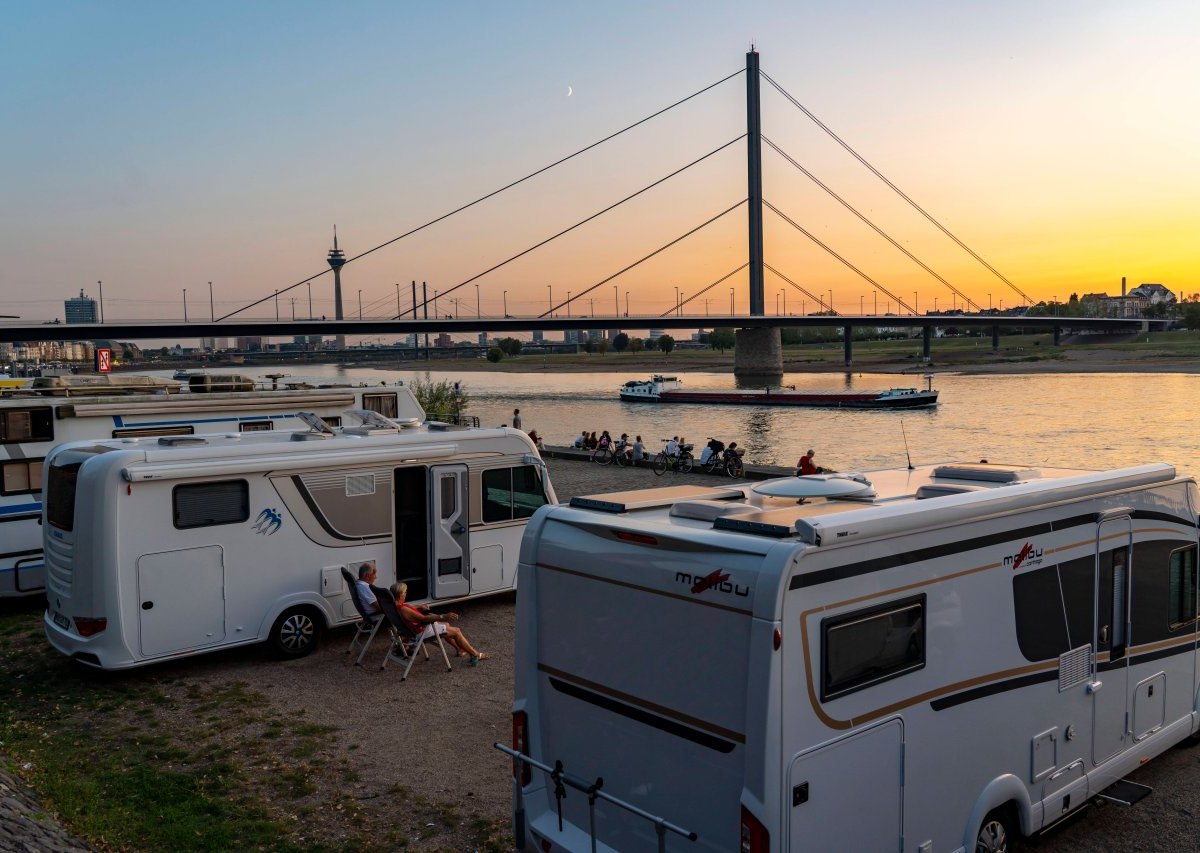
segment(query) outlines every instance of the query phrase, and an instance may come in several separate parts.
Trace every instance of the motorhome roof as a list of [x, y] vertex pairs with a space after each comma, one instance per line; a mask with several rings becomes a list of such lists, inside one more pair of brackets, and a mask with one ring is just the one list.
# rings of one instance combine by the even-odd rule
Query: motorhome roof
[[1108, 471], [967, 463], [955, 463], [864, 472], [876, 494], [867, 498], [858, 495], [801, 501], [758, 494], [752, 484], [718, 488], [684, 486], [577, 497], [570, 502], [573, 508], [623, 517], [643, 523], [688, 527], [777, 538], [795, 538], [812, 545], [891, 534], [904, 529], [951, 522], [971, 516], [1003, 512], [1052, 500], [1093, 495], [1176, 478], [1174, 467], [1161, 463]]
[[285, 431], [188, 436], [185, 442], [155, 437], [115, 439], [82, 444], [74, 449], [90, 452], [120, 452], [125, 479], [132, 482], [221, 473], [226, 469], [245, 472], [282, 470], [319, 464], [350, 465], [464, 455], [463, 444], [474, 445], [468, 452], [481, 454], [533, 452], [532, 443], [519, 431], [501, 428], [489, 429], [474, 428], [448, 434], [420, 427], [379, 434], [353, 428], [339, 429], [326, 441], [297, 443], [294, 437], [306, 431]]

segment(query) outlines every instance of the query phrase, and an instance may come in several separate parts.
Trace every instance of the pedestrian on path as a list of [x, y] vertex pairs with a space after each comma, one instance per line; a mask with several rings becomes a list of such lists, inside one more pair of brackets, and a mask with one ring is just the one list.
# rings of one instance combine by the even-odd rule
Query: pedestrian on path
[[518, 429], [522, 429], [522, 420], [520, 416], [520, 412], [519, 408], [515, 408], [513, 412], [512, 424], [513, 428]]

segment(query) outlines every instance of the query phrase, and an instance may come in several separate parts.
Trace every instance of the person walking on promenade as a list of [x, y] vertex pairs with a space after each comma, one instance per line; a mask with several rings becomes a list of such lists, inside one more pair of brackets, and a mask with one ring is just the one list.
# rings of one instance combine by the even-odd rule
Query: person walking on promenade
[[522, 421], [519, 408], [515, 408], [513, 412], [512, 423], [512, 427], [519, 430], [522, 429]]

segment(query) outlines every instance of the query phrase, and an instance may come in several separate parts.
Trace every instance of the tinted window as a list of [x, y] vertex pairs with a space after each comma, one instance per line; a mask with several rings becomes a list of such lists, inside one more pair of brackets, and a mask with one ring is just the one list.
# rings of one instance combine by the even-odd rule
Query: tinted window
[[1058, 567], [1059, 579], [1063, 597], [1067, 621], [1068, 641], [1067, 649], [1073, 649], [1092, 643], [1093, 635], [1094, 583], [1095, 579], [1095, 557], [1089, 556], [1062, 563]]
[[377, 412], [385, 417], [396, 418], [398, 414], [397, 397], [396, 393], [363, 394], [363, 409]]
[[510, 468], [490, 469], [481, 474], [482, 500], [482, 521], [486, 523], [501, 522], [531, 517], [537, 509], [547, 503], [541, 476], [536, 466], [529, 465]]
[[1131, 626], [1130, 645], [1139, 645], [1172, 638], [1173, 621], [1171, 615], [1171, 573], [1173, 562], [1172, 557], [1182, 545], [1181, 541], [1160, 540], [1135, 543], [1132, 550], [1132, 568], [1129, 593], [1129, 615]]
[[42, 469], [43, 459], [24, 459], [3, 463], [2, 469], [2, 482], [0, 482], [0, 493], [6, 496], [12, 495], [36, 493], [41, 490]]
[[268, 420], [261, 420], [259, 421], [248, 421], [239, 423], [239, 432], [268, 431], [273, 430], [273, 423]]
[[1171, 552], [1169, 565], [1168, 620], [1171, 630], [1178, 630], [1192, 624], [1193, 629], [1198, 612], [1197, 603], [1197, 548], [1194, 546]]
[[183, 529], [244, 522], [249, 519], [248, 483], [243, 480], [177, 486], [173, 491], [174, 526]]
[[54, 436], [52, 415], [49, 407], [23, 409], [7, 409], [0, 413], [0, 443], [8, 443], [52, 440]]
[[76, 484], [81, 462], [60, 466], [52, 466], [48, 476], [48, 490], [44, 500], [48, 524], [66, 531], [73, 531]]
[[822, 702], [921, 668], [925, 665], [925, 595], [822, 621]]
[[[1049, 566], [1013, 576], [1014, 611], [1018, 644], [1024, 657], [1031, 662], [1055, 658], [1071, 648], [1067, 628], [1057, 566]], [[1091, 641], [1092, 599], [1087, 599], [1085, 617], [1087, 626], [1077, 644], [1082, 645]]]

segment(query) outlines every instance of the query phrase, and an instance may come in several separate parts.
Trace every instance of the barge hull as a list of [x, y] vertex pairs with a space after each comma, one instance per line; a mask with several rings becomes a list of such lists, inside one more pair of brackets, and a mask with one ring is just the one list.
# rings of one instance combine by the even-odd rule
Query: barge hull
[[768, 394], [761, 392], [682, 392], [674, 391], [661, 393], [655, 397], [626, 395], [622, 393], [621, 400], [628, 402], [649, 402], [683, 404], [754, 405], [838, 408], [885, 409], [908, 409], [932, 406], [937, 404], [937, 392], [920, 392], [910, 395], [889, 397], [872, 394], [808, 394], [792, 392], [781, 392]]

